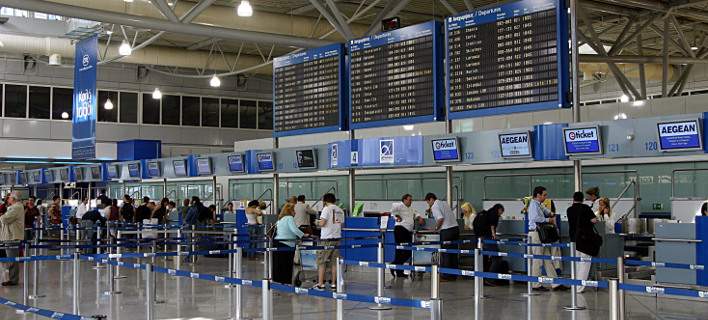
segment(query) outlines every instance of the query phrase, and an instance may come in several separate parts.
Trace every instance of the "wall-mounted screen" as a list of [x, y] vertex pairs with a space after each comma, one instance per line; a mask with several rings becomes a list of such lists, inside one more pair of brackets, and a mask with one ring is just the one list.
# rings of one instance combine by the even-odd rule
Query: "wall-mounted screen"
[[527, 158], [532, 156], [532, 150], [531, 145], [530, 132], [526, 132], [518, 133], [508, 133], [499, 135], [499, 143], [501, 155], [504, 158]]
[[175, 176], [182, 177], [187, 176], [187, 173], [186, 164], [185, 160], [173, 160], [173, 167], [175, 174]]
[[83, 181], [84, 179], [84, 168], [80, 167], [75, 167], [74, 172], [75, 180], [78, 181]]
[[256, 153], [256, 156], [257, 164], [259, 172], [263, 172], [272, 171], [274, 170], [275, 166], [274, 154], [271, 152], [259, 152], [261, 153]]
[[198, 175], [211, 175], [212, 173], [211, 161], [210, 158], [197, 158], [196, 160], [197, 172]]
[[55, 171], [53, 170], [46, 170], [45, 175], [46, 179], [48, 183], [54, 182], [56, 178], [55, 177]]
[[432, 150], [434, 162], [452, 162], [461, 160], [460, 156], [459, 143], [458, 138], [454, 137], [449, 138], [435, 139], [431, 141]]
[[58, 170], [60, 179], [63, 182], [68, 182], [69, 180], [69, 169], [67, 168], [63, 168]]
[[149, 176], [154, 177], [160, 177], [161, 175], [161, 169], [160, 162], [158, 161], [149, 161], [147, 162], [148, 172]]
[[101, 174], [101, 168], [98, 166], [93, 166], [91, 167], [90, 168], [90, 179], [93, 180], [100, 180], [102, 179]]
[[140, 164], [138, 163], [129, 163], [128, 165], [128, 169], [129, 177], [134, 178], [139, 178], [141, 177], [140, 172]]
[[241, 154], [235, 154], [233, 155], [229, 155], [227, 158], [228, 163], [229, 171], [235, 173], [241, 173], [245, 172], [244, 159], [243, 155]]
[[41, 184], [41, 170], [36, 170], [31, 172], [31, 182], [35, 184]]
[[689, 120], [657, 123], [657, 127], [659, 142], [659, 146], [662, 151], [681, 151], [702, 150], [701, 128], [697, 119]]
[[564, 146], [566, 155], [583, 155], [602, 154], [602, 146], [599, 127], [593, 126], [594, 127], [572, 128], [563, 128], [564, 140]]
[[117, 179], [120, 177], [119, 174], [119, 170], [117, 165], [108, 165], [107, 168], [108, 179]]
[[297, 167], [300, 169], [317, 169], [317, 155], [316, 150], [312, 149], [306, 149], [302, 150], [297, 150], [295, 151], [297, 163]]

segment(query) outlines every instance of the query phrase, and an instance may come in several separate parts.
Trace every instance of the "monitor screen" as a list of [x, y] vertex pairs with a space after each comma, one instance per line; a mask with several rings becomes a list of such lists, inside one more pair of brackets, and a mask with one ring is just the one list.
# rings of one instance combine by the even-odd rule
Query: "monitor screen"
[[517, 158], [532, 157], [530, 137], [530, 132], [526, 131], [528, 132], [517, 133], [499, 134], [499, 142], [501, 154], [502, 158]]
[[241, 173], [245, 172], [245, 167], [242, 154], [233, 154], [235, 155], [230, 155], [227, 157], [228, 161], [229, 171], [232, 172]]
[[129, 177], [134, 178], [139, 178], [141, 177], [140, 172], [140, 164], [138, 163], [132, 163], [128, 164], [128, 169]]
[[117, 179], [119, 178], [118, 167], [117, 165], [108, 165], [107, 168], [108, 178], [111, 179]]
[[683, 151], [702, 150], [701, 131], [697, 118], [692, 120], [689, 120], [657, 123], [657, 127], [659, 142], [660, 151]]
[[433, 139], [431, 143], [434, 162], [452, 162], [461, 160], [459, 146], [459, 142], [457, 137], [449, 137], [451, 138]]
[[74, 170], [75, 180], [79, 181], [83, 181], [84, 179], [84, 168], [80, 167], [76, 167]]
[[32, 182], [32, 183], [39, 184], [41, 183], [41, 170], [36, 170], [31, 172]]
[[69, 180], [69, 170], [68, 168], [64, 168], [59, 170], [59, 176], [61, 181], [64, 182], [68, 182]]
[[101, 180], [101, 168], [98, 166], [93, 166], [91, 167], [90, 168], [90, 176], [91, 180]]
[[274, 170], [274, 156], [272, 152], [262, 152], [256, 154], [256, 158], [259, 172], [263, 172], [272, 171]]
[[173, 160], [173, 167], [175, 174], [175, 176], [182, 177], [187, 176], [187, 172], [186, 167], [185, 160]]
[[50, 183], [55, 181], [55, 171], [53, 170], [46, 170], [45, 175], [47, 182], [51, 182]]
[[212, 174], [212, 171], [210, 158], [197, 158], [196, 160], [197, 170], [197, 174], [200, 175], [208, 175]]
[[595, 126], [594, 127], [572, 128], [563, 128], [564, 140], [564, 144], [566, 155], [577, 155], [600, 154], [602, 153], [602, 147], [599, 127]]
[[306, 149], [302, 150], [296, 150], [297, 167], [300, 169], [317, 169], [317, 155], [316, 150], [312, 149]]
[[161, 170], [160, 163], [157, 161], [149, 161], [147, 162], [148, 172], [149, 176], [154, 177], [160, 177], [161, 175]]

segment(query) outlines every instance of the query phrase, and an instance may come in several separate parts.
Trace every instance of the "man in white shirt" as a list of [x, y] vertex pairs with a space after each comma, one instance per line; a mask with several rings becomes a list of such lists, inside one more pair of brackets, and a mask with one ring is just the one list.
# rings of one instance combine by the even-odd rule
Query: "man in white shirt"
[[83, 216], [88, 210], [88, 199], [86, 198], [85, 197], [79, 205], [78, 204], [77, 210], [75, 215], [76, 219], [81, 220]]
[[[459, 249], [458, 241], [460, 232], [458, 223], [455, 214], [447, 203], [437, 199], [437, 196], [433, 193], [429, 193], [425, 196], [425, 200], [430, 207], [431, 212], [436, 222], [435, 230], [440, 232], [440, 241], [452, 243], [442, 244], [440, 248], [449, 249]], [[457, 269], [458, 267], [458, 254], [441, 253], [440, 264], [441, 267]], [[456, 279], [456, 276], [444, 275], [446, 276], [441, 276], [441, 280], [446, 281], [452, 281]]]
[[310, 234], [313, 232], [305, 232], [304, 228], [309, 231], [311, 225], [310, 220], [310, 216], [317, 214], [317, 211], [313, 209], [307, 204], [305, 203], [306, 199], [304, 195], [299, 195], [297, 198], [297, 202], [294, 207], [295, 214], [294, 219], [295, 223], [301, 231]]
[[[405, 243], [411, 244], [413, 240], [413, 232], [416, 218], [421, 225], [423, 221], [422, 215], [413, 208], [411, 207], [412, 203], [412, 196], [408, 194], [403, 195], [400, 203], [394, 203], [391, 210], [391, 215], [396, 221], [394, 232], [395, 241], [397, 245]], [[398, 265], [405, 263], [411, 258], [411, 250], [396, 250], [395, 257], [393, 264]], [[390, 270], [392, 275], [399, 277], [406, 277], [404, 270]]]
[[[338, 246], [341, 238], [341, 231], [345, 216], [342, 209], [335, 205], [336, 199], [335, 194], [328, 193], [323, 196], [323, 207], [318, 224], [321, 228], [320, 242], [319, 245], [324, 246]], [[317, 290], [324, 290], [324, 280], [327, 266], [331, 269], [332, 281], [336, 284], [337, 274], [334, 264], [339, 256], [339, 249], [326, 249], [317, 251], [316, 263], [318, 267], [318, 284], [313, 288]], [[331, 290], [336, 291], [336, 285], [333, 285]]]

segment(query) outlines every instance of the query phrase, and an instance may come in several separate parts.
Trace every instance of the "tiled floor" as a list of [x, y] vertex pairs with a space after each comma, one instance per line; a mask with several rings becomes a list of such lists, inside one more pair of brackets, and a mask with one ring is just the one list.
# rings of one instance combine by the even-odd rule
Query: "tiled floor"
[[[588, 307], [587, 311], [565, 312], [562, 308], [570, 303], [569, 292], [550, 292], [528, 298], [522, 295], [526, 288], [523, 284], [504, 287], [487, 287], [485, 293], [489, 296], [476, 305], [473, 295], [473, 280], [441, 283], [444, 319], [541, 319], [545, 320], [564, 319], [608, 319], [608, 297], [605, 291], [591, 291], [579, 296], [579, 303]], [[229, 319], [229, 289], [215, 283], [187, 278], [178, 278], [162, 274], [156, 274], [157, 299], [162, 301], [155, 305], [156, 319]], [[108, 288], [106, 269], [94, 270], [89, 262], [81, 262], [81, 275], [80, 314], [85, 316], [106, 315], [108, 319], [124, 320], [145, 319], [145, 282], [142, 274], [133, 270], [121, 269], [126, 278], [117, 282], [122, 294], [106, 295]], [[629, 295], [627, 299], [628, 319], [708, 319], [708, 303], [692, 301]], [[47, 296], [36, 301], [38, 307], [63, 312], [71, 312], [72, 307], [71, 262], [40, 262], [38, 292]], [[273, 297], [275, 319], [335, 319], [336, 304], [334, 300], [277, 293]], [[428, 310], [397, 307], [387, 311], [371, 311], [368, 304], [345, 302], [345, 319], [428, 319]], [[406, 298], [427, 299], [430, 294], [429, 276], [420, 281], [392, 280], [387, 276], [386, 296]], [[346, 273], [347, 292], [375, 295], [376, 273], [351, 270]], [[224, 274], [227, 266], [226, 259], [201, 258], [197, 265], [183, 264], [181, 268], [203, 273]], [[244, 288], [244, 313], [247, 319], [257, 319], [261, 317], [261, 290]], [[258, 261], [244, 261], [244, 278], [257, 279], [262, 275], [262, 264]], [[18, 315], [10, 307], [0, 306], [0, 319], [33, 319], [42, 317], [32, 315]], [[22, 286], [0, 289], [0, 296], [22, 303]]]

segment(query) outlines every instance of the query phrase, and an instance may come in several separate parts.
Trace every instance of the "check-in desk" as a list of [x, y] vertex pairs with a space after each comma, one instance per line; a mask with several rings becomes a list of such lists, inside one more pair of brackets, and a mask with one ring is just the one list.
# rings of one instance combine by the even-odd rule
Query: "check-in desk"
[[[703, 221], [696, 223], [660, 223], [655, 226], [655, 261], [660, 262], [667, 262], [689, 264], [705, 264], [705, 260], [701, 256], [706, 256], [704, 239], [706, 235], [699, 228], [708, 226], [708, 221], [704, 216]], [[656, 282], [661, 283], [691, 285], [706, 285], [705, 272], [686, 269], [664, 268], [656, 268]], [[704, 281], [699, 281], [702, 276]]]

